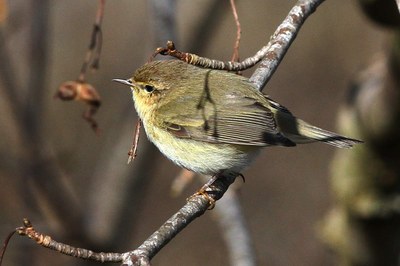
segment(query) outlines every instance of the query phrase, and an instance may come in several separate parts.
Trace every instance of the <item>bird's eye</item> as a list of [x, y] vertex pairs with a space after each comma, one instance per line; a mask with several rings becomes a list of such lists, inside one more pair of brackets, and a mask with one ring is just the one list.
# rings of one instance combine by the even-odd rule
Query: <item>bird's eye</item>
[[154, 91], [154, 87], [150, 85], [145, 85], [144, 88], [145, 91], [149, 93], [153, 92]]

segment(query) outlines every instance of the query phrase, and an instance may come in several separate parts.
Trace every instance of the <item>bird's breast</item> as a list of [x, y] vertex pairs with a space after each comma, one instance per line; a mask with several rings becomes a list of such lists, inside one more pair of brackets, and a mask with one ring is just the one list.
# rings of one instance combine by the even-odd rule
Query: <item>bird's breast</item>
[[238, 173], [249, 164], [258, 153], [259, 147], [255, 147], [251, 149], [245, 148], [239, 145], [227, 144], [219, 144], [200, 141], [184, 138], [179, 138], [173, 135], [164, 129], [148, 123], [144, 120], [143, 122], [146, 133], [150, 141], [153, 142], [164, 155], [178, 165], [197, 173], [211, 175], [217, 174], [225, 170], [229, 170]]

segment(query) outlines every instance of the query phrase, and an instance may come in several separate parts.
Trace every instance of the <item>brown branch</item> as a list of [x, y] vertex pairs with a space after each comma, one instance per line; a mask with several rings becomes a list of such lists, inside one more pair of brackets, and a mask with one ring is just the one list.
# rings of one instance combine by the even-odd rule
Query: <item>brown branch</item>
[[3, 245], [0, 251], [0, 266], [2, 265], [2, 263], [6, 249], [10, 240], [12, 237], [16, 232], [16, 230], [15, 230], [8, 234], [8, 235], [5, 240], [4, 239]]
[[233, 54], [231, 60], [232, 62], [236, 62], [239, 61], [239, 50], [241, 35], [241, 27], [239, 19], [236, 8], [235, 0], [230, 0], [230, 4], [232, 9], [233, 17], [234, 15], [235, 22], [237, 29], [236, 36], [236, 40], [234, 46]]
[[138, 119], [135, 129], [133, 137], [133, 140], [131, 148], [128, 153], [128, 159], [127, 164], [129, 164], [136, 158], [137, 154], [137, 150], [139, 142], [140, 132], [140, 128], [141, 130], [142, 123], [141, 119]]
[[[140, 246], [133, 251], [123, 253], [101, 252], [96, 252], [86, 249], [74, 247], [54, 240], [48, 235], [36, 231], [29, 220], [25, 218], [23, 220], [23, 226], [16, 229], [17, 233], [22, 236], [26, 236], [33, 240], [38, 244], [42, 246], [59, 252], [62, 254], [79, 258], [101, 262], [122, 262], [129, 265], [150, 265], [149, 262], [162, 248], [180, 232], [195, 219], [205, 213], [213, 203], [210, 202], [210, 198], [215, 201], [219, 200], [235, 180], [236, 176], [225, 176], [219, 178], [204, 191], [208, 195], [196, 193], [188, 199], [188, 202], [175, 214], [169, 219]], [[11, 235], [6, 239], [10, 239]]]
[[101, 262], [122, 262], [122, 255], [119, 253], [114, 253], [106, 252], [108, 253], [99, 252], [95, 252], [87, 249], [79, 248], [74, 247], [54, 240], [48, 235], [46, 235], [35, 230], [31, 223], [28, 219], [24, 218], [22, 227], [18, 227], [15, 231], [22, 236], [26, 236], [34, 241], [38, 244], [42, 246], [59, 252], [66, 255], [88, 260], [96, 261]]

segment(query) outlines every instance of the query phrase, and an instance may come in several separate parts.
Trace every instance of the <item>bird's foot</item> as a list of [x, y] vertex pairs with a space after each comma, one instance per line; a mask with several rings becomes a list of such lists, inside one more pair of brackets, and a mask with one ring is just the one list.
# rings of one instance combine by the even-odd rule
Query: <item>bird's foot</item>
[[197, 196], [201, 196], [207, 199], [209, 203], [208, 211], [214, 209], [216, 204], [216, 200], [211, 197], [206, 191], [203, 191], [199, 190], [188, 198], [187, 197], [187, 201], [189, 201], [193, 198]]
[[202, 196], [208, 200], [209, 204], [208, 210], [210, 210], [214, 209], [216, 201], [216, 200], [209, 195], [207, 191], [208, 190], [209, 190], [211, 185], [219, 178], [219, 175], [214, 175], [195, 193], [186, 200], [188, 201], [194, 197], [199, 195]]

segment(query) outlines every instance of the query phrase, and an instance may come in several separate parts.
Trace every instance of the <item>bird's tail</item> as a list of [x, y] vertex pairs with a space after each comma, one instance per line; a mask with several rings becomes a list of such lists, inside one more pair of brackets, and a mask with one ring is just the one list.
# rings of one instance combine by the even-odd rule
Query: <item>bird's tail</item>
[[358, 143], [362, 143], [362, 141], [346, 137], [340, 135], [311, 125], [304, 121], [293, 116], [291, 112], [287, 109], [274, 101], [268, 98], [269, 100], [277, 121], [277, 124], [283, 134], [292, 141], [298, 144], [314, 142], [318, 141], [326, 143], [336, 147], [343, 148], [350, 148], [354, 145]]
[[284, 130], [284, 135], [288, 137], [291, 140], [296, 143], [307, 143], [317, 141], [323, 142], [336, 147], [343, 148], [350, 148], [354, 145], [363, 141], [355, 139], [349, 138], [311, 125], [299, 119], [296, 119], [297, 124], [297, 128], [295, 132], [289, 132], [291, 131], [285, 132]]

